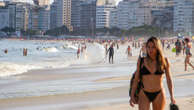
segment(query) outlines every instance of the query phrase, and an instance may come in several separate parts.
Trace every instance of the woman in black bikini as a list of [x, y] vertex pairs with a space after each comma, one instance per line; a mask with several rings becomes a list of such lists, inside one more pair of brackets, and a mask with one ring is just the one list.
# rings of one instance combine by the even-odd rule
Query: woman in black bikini
[[[132, 88], [130, 103], [131, 106], [134, 107], [134, 104], [138, 103], [139, 109], [140, 110], [149, 110], [150, 108], [150, 103], [152, 103], [152, 106], [153, 110], [164, 110], [164, 107], [166, 102], [165, 95], [165, 91], [163, 85], [163, 77], [165, 73], [168, 87], [170, 94], [171, 103], [175, 104], [175, 101], [173, 91], [173, 86], [171, 78], [170, 67], [168, 60], [164, 57], [161, 44], [159, 40], [155, 37], [150, 37], [152, 38], [149, 38], [146, 44], [147, 55], [146, 57], [142, 59], [141, 68], [140, 65], [140, 59], [138, 60], [137, 67], [137, 71], [135, 75], [135, 79]], [[141, 76], [142, 86], [140, 92], [138, 96], [138, 102], [136, 101], [134, 96], [140, 76]]]

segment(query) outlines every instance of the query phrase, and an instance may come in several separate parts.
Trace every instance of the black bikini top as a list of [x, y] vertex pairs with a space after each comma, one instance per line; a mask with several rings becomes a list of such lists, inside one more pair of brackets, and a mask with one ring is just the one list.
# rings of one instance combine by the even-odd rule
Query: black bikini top
[[[151, 73], [145, 66], [144, 64], [143, 66], [140, 70], [140, 74], [143, 75], [150, 75]], [[153, 73], [156, 75], [160, 75], [164, 74], [164, 71], [161, 71], [157, 70]]]

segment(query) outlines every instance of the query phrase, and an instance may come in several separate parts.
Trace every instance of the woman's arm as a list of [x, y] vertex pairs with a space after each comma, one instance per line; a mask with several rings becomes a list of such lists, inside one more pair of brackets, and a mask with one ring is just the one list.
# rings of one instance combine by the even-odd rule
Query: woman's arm
[[137, 67], [135, 75], [134, 81], [132, 85], [131, 97], [130, 102], [130, 104], [133, 108], [135, 103], [136, 104], [137, 103], [135, 99], [135, 90], [137, 89], [137, 85], [139, 80], [139, 74], [140, 76], [139, 72], [140, 68], [139, 69], [140, 65], [140, 62], [141, 58], [139, 58], [137, 63]]
[[135, 74], [134, 82], [133, 82], [131, 95], [134, 96], [135, 92], [136, 88], [137, 90], [137, 86], [139, 79], [139, 73], [140, 67], [139, 69], [140, 63], [140, 59], [139, 57], [137, 64], [137, 68]]
[[174, 93], [173, 88], [174, 90], [173, 85], [173, 84], [171, 76], [170, 65], [168, 60], [166, 57], [166, 65], [167, 63], [166, 70], [166, 78], [169, 91], [170, 95], [171, 103], [175, 104]]

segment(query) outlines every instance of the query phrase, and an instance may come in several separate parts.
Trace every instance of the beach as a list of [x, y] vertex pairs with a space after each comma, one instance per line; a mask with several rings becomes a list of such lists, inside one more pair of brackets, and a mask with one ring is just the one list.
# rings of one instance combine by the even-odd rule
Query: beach
[[[109, 64], [107, 60], [102, 62], [95, 63], [89, 64], [72, 64], [71, 66], [59, 68], [46, 68], [40, 69], [30, 70], [24, 73], [2, 78], [0, 80], [0, 106], [1, 110], [119, 110], [117, 109], [126, 110], [138, 110], [137, 106], [133, 108], [129, 106], [129, 93], [128, 93], [130, 81], [131, 76], [135, 70], [136, 66], [136, 62], [138, 57], [138, 50], [133, 50], [137, 53], [128, 59], [123, 54], [115, 56], [115, 64]], [[189, 66], [188, 71], [184, 72], [184, 55], [181, 55], [175, 58], [175, 53], [173, 53], [169, 50], [165, 50], [165, 56], [169, 58], [171, 64], [171, 68], [172, 78], [175, 86], [174, 91], [177, 104], [181, 110], [194, 110], [194, 71]], [[169, 94], [166, 83], [165, 77], [163, 82], [166, 92], [167, 104], [166, 102], [165, 110], [169, 110], [168, 109], [170, 102], [169, 98]], [[194, 58], [191, 58], [191, 60], [194, 64]], [[117, 56], [123, 56], [122, 58]], [[122, 49], [122, 45], [120, 48]], [[120, 52], [118, 49], [118, 53]]]

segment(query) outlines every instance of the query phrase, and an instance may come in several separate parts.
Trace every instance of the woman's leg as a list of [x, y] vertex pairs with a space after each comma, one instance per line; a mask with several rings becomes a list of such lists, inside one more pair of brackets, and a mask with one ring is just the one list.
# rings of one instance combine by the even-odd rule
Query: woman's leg
[[187, 71], [187, 65], [188, 59], [186, 55], [185, 60], [185, 71]]
[[188, 58], [188, 63], [194, 70], [194, 66], [190, 63], [190, 56], [188, 56], [187, 60]]
[[111, 63], [111, 55], [109, 53], [109, 63]]
[[139, 94], [139, 98], [138, 103], [139, 110], [149, 110], [150, 108], [150, 104], [149, 100], [145, 94], [144, 93], [142, 89]]
[[153, 102], [152, 105], [153, 106], [153, 110], [164, 110], [165, 105], [166, 101], [164, 92], [162, 89], [161, 91]]
[[112, 65], [114, 62], [113, 56], [115, 55], [112, 55]]

